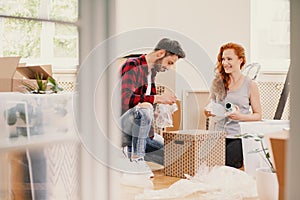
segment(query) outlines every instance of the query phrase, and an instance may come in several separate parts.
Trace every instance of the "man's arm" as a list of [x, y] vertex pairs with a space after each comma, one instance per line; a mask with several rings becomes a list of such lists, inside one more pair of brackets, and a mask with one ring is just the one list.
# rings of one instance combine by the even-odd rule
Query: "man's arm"
[[171, 93], [168, 93], [160, 95], [155, 95], [154, 102], [155, 103], [164, 104], [168, 104], [172, 105], [172, 104], [176, 103], [176, 99], [177, 99], [175, 95]]

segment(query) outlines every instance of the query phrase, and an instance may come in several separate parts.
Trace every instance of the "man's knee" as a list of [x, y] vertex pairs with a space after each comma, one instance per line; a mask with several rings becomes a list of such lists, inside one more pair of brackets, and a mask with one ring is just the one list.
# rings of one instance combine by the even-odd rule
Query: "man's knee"
[[147, 108], [148, 109], [142, 108], [144, 109], [140, 109], [139, 111], [141, 115], [141, 118], [140, 119], [145, 122], [150, 124], [154, 117], [153, 112], [151, 109]]
[[153, 109], [153, 105], [151, 103], [147, 102], [144, 102], [137, 105], [141, 108], [149, 108]]
[[142, 119], [143, 119], [150, 122], [152, 121], [154, 116], [153, 112], [153, 108], [152, 104], [151, 104], [147, 102], [143, 102], [143, 103], [138, 104], [138, 108], [139, 118]]

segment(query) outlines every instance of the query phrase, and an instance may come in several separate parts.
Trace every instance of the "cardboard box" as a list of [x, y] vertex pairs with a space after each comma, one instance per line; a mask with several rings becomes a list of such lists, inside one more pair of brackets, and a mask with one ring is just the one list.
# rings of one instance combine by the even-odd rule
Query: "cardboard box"
[[22, 83], [24, 82], [32, 85], [36, 85], [35, 75], [37, 74], [42, 75], [43, 80], [45, 80], [50, 76], [52, 76], [52, 66], [50, 65], [24, 66], [26, 65], [19, 63], [20, 57], [0, 57], [0, 71], [1, 69], [0, 78], [0, 92], [10, 92], [14, 91], [19, 92], [26, 92], [26, 90], [23, 85]]
[[268, 135], [266, 136], [269, 138], [271, 146], [271, 155], [274, 159], [275, 168], [279, 186], [279, 200], [283, 200], [285, 199], [286, 187], [286, 167], [287, 159], [286, 161], [287, 155], [287, 144], [289, 136], [289, 131], [285, 130], [277, 132], [275, 132]]
[[176, 177], [185, 178], [184, 174], [187, 174], [193, 176], [197, 173], [201, 165], [205, 165], [209, 167], [217, 166], [221, 166], [225, 165], [225, 143], [226, 133], [218, 131], [198, 130], [181, 130], [179, 131], [167, 131], [163, 133], [164, 141], [165, 144], [164, 149], [164, 170], [166, 176], [172, 176]]

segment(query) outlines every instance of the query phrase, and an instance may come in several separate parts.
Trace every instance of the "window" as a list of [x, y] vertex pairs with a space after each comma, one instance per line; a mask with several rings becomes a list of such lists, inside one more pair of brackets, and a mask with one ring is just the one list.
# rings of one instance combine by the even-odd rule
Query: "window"
[[289, 67], [290, 63], [290, 0], [251, 0], [251, 62], [256, 62], [260, 63], [262, 67], [262, 71], [287, 71]]
[[54, 70], [65, 69], [76, 69], [79, 63], [78, 30], [74, 23], [78, 20], [78, 0], [9, 0], [0, 3], [0, 56], [21, 56], [21, 62], [26, 63], [30, 65], [35, 64], [51, 64]]

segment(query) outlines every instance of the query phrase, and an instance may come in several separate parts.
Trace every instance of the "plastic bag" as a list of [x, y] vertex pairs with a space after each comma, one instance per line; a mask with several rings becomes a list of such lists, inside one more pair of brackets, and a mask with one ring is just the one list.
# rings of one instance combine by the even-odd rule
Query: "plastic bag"
[[159, 128], [173, 127], [173, 123], [172, 116], [173, 113], [178, 110], [178, 107], [176, 103], [175, 103], [171, 105], [167, 104], [159, 104], [157, 107], [155, 117], [155, 125]]
[[216, 116], [214, 116], [216, 120], [221, 120], [225, 118], [225, 115], [226, 111], [223, 105], [217, 103], [213, 101], [211, 101], [205, 108], [205, 110], [210, 111], [212, 112], [210, 113]]

